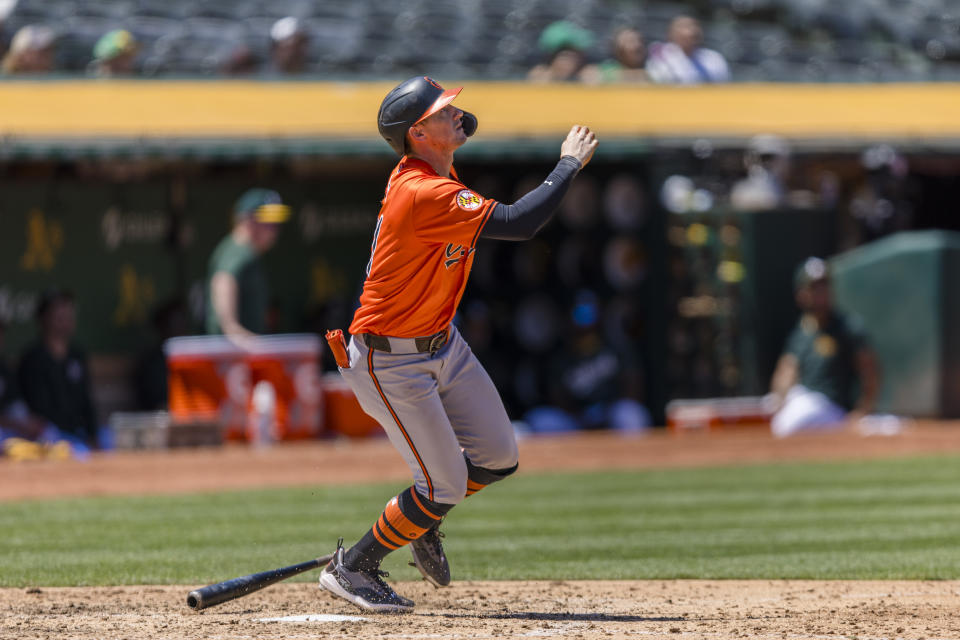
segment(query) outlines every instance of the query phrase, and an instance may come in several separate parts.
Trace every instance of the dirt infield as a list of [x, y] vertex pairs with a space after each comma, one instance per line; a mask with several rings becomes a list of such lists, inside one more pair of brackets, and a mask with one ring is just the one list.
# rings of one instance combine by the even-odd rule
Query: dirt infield
[[[419, 603], [414, 613], [402, 616], [367, 615], [306, 583], [275, 585], [270, 590], [196, 614], [185, 607], [185, 587], [48, 588], [27, 592], [12, 589], [0, 590], [0, 638], [58, 638], [153, 640], [170, 638], [277, 639], [310, 638], [377, 638], [388, 639], [540, 637], [591, 639], [604, 638], [721, 638], [851, 640], [894, 638], [925, 640], [960, 637], [960, 582], [657, 581], [625, 582], [466, 582], [439, 591], [423, 583], [402, 583], [398, 589]], [[298, 622], [262, 621], [301, 614], [326, 615], [329, 619]]]
[[[400, 583], [398, 590], [418, 602], [415, 613], [404, 616], [367, 615], [306, 583], [281, 584], [245, 598], [196, 614], [184, 605], [188, 586], [0, 589], [0, 639], [76, 638], [80, 640], [193, 638], [470, 638], [528, 637], [593, 638], [627, 637], [858, 640], [960, 638], [960, 582], [657, 581], [461, 582], [439, 591], [424, 583]], [[260, 452], [241, 447], [155, 453], [122, 453], [98, 456], [85, 463], [47, 461], [16, 464], [0, 460], [0, 500], [115, 494], [173, 493], [261, 487], [401, 480], [409, 475], [401, 460], [386, 441], [330, 441], [273, 447]], [[608, 434], [526, 439], [521, 445], [522, 472], [630, 468], [666, 468], [781, 461], [859, 459], [960, 451], [960, 424], [918, 424], [896, 436], [867, 438], [844, 433], [776, 441], [766, 433], [742, 432], [677, 436], [665, 433], [629, 438]], [[262, 620], [313, 615], [322, 617], [298, 621]]]

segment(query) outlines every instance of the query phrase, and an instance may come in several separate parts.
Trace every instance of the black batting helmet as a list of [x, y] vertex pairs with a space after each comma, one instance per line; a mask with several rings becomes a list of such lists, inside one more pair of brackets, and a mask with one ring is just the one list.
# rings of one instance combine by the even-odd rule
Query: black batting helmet
[[[381, 135], [400, 156], [406, 153], [406, 134], [410, 127], [440, 110], [453, 101], [461, 91], [462, 87], [446, 91], [434, 80], [425, 76], [417, 76], [402, 83], [389, 92], [382, 102], [378, 114], [378, 128]], [[472, 114], [463, 111], [462, 125], [465, 134], [470, 137], [477, 129], [477, 118]]]

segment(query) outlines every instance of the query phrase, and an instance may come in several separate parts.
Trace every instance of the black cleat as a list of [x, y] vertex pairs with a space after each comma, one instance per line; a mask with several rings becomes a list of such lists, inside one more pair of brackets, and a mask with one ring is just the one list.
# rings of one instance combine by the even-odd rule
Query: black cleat
[[403, 613], [413, 611], [414, 602], [397, 594], [382, 578], [389, 576], [387, 572], [376, 569], [369, 571], [350, 571], [344, 565], [344, 550], [340, 545], [333, 558], [323, 570], [319, 578], [319, 586], [335, 595], [344, 599], [365, 610], [380, 613]]
[[410, 546], [414, 561], [412, 565], [418, 569], [425, 579], [436, 587], [449, 586], [451, 579], [449, 565], [444, 552], [441, 540], [445, 535], [439, 531], [440, 521], [419, 538], [410, 543]]

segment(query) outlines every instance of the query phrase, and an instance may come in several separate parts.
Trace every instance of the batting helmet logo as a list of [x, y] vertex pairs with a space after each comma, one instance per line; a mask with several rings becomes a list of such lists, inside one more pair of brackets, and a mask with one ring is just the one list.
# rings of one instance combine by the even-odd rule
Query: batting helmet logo
[[478, 209], [483, 203], [483, 199], [479, 195], [468, 189], [464, 189], [457, 193], [456, 200], [457, 204], [462, 210], [471, 211]]

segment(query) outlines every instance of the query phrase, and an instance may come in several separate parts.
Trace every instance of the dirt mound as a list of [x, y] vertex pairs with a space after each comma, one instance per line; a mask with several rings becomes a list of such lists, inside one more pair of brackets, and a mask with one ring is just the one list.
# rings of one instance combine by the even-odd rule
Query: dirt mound
[[[960, 607], [960, 582], [665, 581], [464, 582], [439, 591], [424, 583], [400, 583], [397, 589], [418, 603], [414, 613], [402, 616], [366, 614], [307, 583], [283, 584], [197, 614], [184, 605], [188, 587], [44, 588], [29, 593], [21, 589], [0, 589], [0, 638], [50, 638], [156, 640], [162, 638], [259, 638], [264, 640], [298, 638], [444, 638], [563, 637], [588, 639], [617, 637], [774, 638], [816, 638], [824, 640], [891, 638], [957, 638], [960, 632], [955, 613]], [[260, 621], [308, 614], [327, 616], [326, 621]]]

